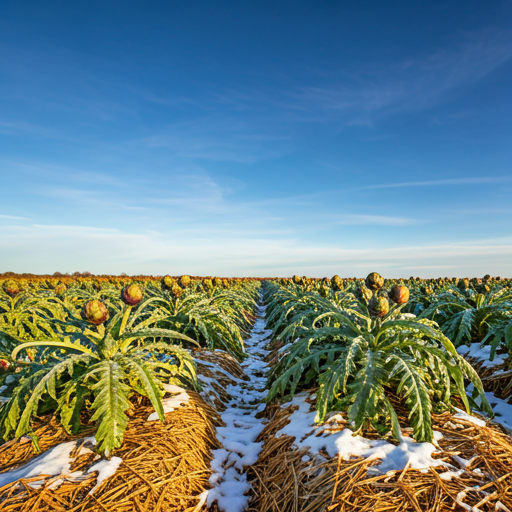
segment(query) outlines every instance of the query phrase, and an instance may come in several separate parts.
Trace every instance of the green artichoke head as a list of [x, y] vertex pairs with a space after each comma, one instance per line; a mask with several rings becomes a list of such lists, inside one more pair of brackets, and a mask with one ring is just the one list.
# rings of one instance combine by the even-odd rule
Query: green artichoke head
[[401, 285], [395, 285], [391, 289], [388, 295], [389, 297], [395, 304], [400, 305], [407, 303], [409, 299], [409, 288], [405, 286]]
[[161, 281], [162, 288], [165, 290], [170, 290], [172, 287], [176, 282], [171, 276], [167, 275], [163, 277]]
[[10, 279], [4, 282], [2, 287], [5, 293], [6, 293], [13, 298], [18, 294], [21, 292], [21, 288], [17, 281], [13, 280], [14, 279]]
[[176, 282], [171, 288], [170, 292], [173, 297], [178, 298], [183, 294], [183, 290]]
[[370, 300], [368, 304], [368, 310], [370, 315], [374, 318], [381, 318], [385, 316], [389, 311], [389, 302], [387, 298], [383, 296], [374, 296]]
[[95, 325], [99, 325], [104, 323], [109, 317], [109, 313], [107, 308], [105, 304], [98, 300], [92, 300], [87, 302], [84, 306], [82, 310], [82, 317], [87, 321]]
[[331, 286], [333, 290], [338, 291], [342, 291], [344, 288], [344, 280], [337, 275], [334, 275], [331, 279]]
[[377, 291], [381, 289], [384, 285], [384, 278], [379, 274], [375, 272], [369, 273], [365, 280], [365, 284], [367, 288], [373, 291]]
[[189, 285], [190, 287], [191, 279], [189, 275], [181, 275], [178, 280], [178, 284], [183, 288], [187, 288]]
[[130, 306], [134, 306], [140, 303], [143, 297], [143, 293], [141, 287], [137, 284], [133, 284], [126, 286], [122, 289], [121, 296], [122, 301], [126, 304]]
[[56, 286], [55, 287], [53, 291], [57, 294], [57, 295], [62, 296], [65, 292], [67, 288], [65, 284], [64, 283], [60, 283]]

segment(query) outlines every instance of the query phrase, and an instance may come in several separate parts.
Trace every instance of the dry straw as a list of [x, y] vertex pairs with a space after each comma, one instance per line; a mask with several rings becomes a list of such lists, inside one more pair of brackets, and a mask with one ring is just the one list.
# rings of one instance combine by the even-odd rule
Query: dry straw
[[[258, 462], [249, 471], [255, 495], [251, 503], [250, 512], [316, 512], [325, 511], [348, 512], [393, 512], [398, 511], [435, 512], [461, 510], [476, 511], [512, 511], [512, 445], [509, 438], [496, 427], [481, 427], [460, 418], [454, 418], [448, 413], [434, 416], [434, 428], [445, 436], [438, 442], [443, 452], [437, 456], [459, 469], [458, 457], [471, 461], [463, 474], [448, 481], [440, 478], [441, 468], [431, 468], [425, 472], [408, 468], [377, 476], [367, 475], [368, 468], [377, 462], [359, 458], [346, 461], [339, 458], [330, 459], [326, 453], [308, 460], [304, 456], [308, 450], [297, 450], [292, 447], [294, 439], [288, 436], [275, 437], [276, 433], [284, 426], [295, 407], [274, 408], [272, 419], [259, 438], [265, 443]], [[401, 425], [407, 425], [406, 418], [401, 414]]]
[[[210, 385], [216, 392], [216, 396], [212, 394], [208, 397], [218, 411], [224, 411], [226, 408], [226, 404], [230, 401], [230, 397], [226, 390], [229, 385], [235, 385], [236, 381], [229, 377], [226, 373], [239, 379], [248, 380], [248, 379], [238, 361], [228, 353], [219, 351], [212, 352], [206, 351], [196, 351], [194, 354], [196, 360], [198, 373], [212, 380]], [[224, 372], [220, 371], [209, 365], [204, 365], [201, 361], [212, 363], [221, 368]]]
[[[40, 480], [40, 477], [19, 481], [0, 488], [0, 509], [4, 512], [62, 511], [72, 512], [113, 511], [117, 512], [140, 511], [154, 512], [165, 511], [194, 512], [200, 504], [200, 494], [209, 487], [211, 450], [219, 447], [216, 438], [215, 427], [221, 424], [219, 414], [196, 393], [189, 391], [190, 399], [188, 405], [167, 414], [165, 425], [158, 421], [147, 422], [147, 418], [153, 411], [152, 407], [143, 404], [137, 408], [125, 434], [123, 446], [113, 454], [123, 460], [114, 476], [104, 481], [93, 494], [88, 494], [96, 483], [97, 472], [93, 473], [78, 483], [67, 481], [54, 490], [48, 487], [60, 477], [49, 478], [41, 488], [34, 489], [27, 484], [31, 481]], [[2, 469], [18, 465], [34, 456], [30, 442], [23, 440], [3, 445], [0, 450], [0, 462]], [[71, 438], [52, 422], [37, 429], [42, 451]], [[85, 470], [91, 466], [96, 456], [92, 451], [77, 458], [72, 464], [71, 471]]]

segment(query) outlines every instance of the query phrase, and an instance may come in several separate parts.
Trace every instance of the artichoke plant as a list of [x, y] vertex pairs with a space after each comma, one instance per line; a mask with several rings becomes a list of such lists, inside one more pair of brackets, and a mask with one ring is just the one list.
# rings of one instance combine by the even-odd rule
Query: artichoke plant
[[437, 295], [430, 306], [421, 313], [421, 318], [433, 318], [440, 324], [445, 335], [453, 340], [455, 346], [477, 342], [481, 342], [486, 336], [491, 328], [505, 319], [512, 306], [512, 291], [505, 288], [498, 287], [486, 293], [477, 293], [472, 290], [468, 290], [463, 293], [453, 287], [448, 291]]
[[[465, 390], [465, 377], [471, 381], [485, 411], [491, 414], [479, 377], [469, 363], [459, 355], [451, 342], [440, 330], [435, 322], [425, 319], [418, 319], [411, 315], [404, 315], [401, 311], [405, 304], [393, 304], [387, 313], [380, 317], [379, 305], [385, 305], [374, 286], [375, 294], [370, 301], [376, 300], [380, 303], [367, 307], [362, 303], [353, 302], [353, 306], [340, 305], [319, 297], [314, 307], [296, 314], [292, 323], [278, 336], [285, 341], [294, 341], [271, 371], [269, 401], [274, 397], [293, 394], [298, 386], [319, 385], [317, 396], [317, 421], [323, 421], [327, 412], [333, 408], [347, 410], [350, 423], [357, 431], [370, 425], [383, 434], [390, 430], [396, 439], [400, 439], [400, 428], [390, 395], [398, 395], [409, 410], [409, 419], [413, 427], [414, 438], [419, 441], [433, 441], [431, 412], [435, 411], [452, 410], [451, 395], [459, 396], [469, 413], [470, 405]], [[289, 310], [293, 305], [291, 300], [282, 310]], [[380, 285], [381, 280], [376, 279], [372, 282]]]
[[497, 349], [503, 347], [507, 349], [509, 354], [512, 354], [512, 307], [508, 311], [490, 326], [487, 334], [482, 341], [481, 345], [489, 344], [491, 348], [489, 359], [492, 361], [496, 354]]
[[161, 401], [164, 383], [196, 385], [196, 379], [194, 362], [189, 352], [173, 342], [178, 340], [196, 344], [195, 340], [181, 333], [166, 329], [140, 327], [137, 322], [144, 309], [143, 303], [136, 312], [130, 304], [108, 310], [106, 304], [90, 301], [83, 306], [83, 319], [74, 311], [69, 311], [69, 318], [65, 321], [52, 321], [75, 328], [75, 333], [21, 343], [12, 351], [11, 360], [16, 365], [20, 364], [18, 356], [30, 349], [36, 349], [42, 354], [37, 363], [21, 366], [21, 371], [15, 374], [19, 379], [10, 399], [0, 410], [0, 437], [6, 439], [32, 434], [31, 419], [42, 412], [56, 411], [58, 420], [69, 433], [78, 433], [81, 425], [81, 416], [85, 413], [89, 421], [97, 424], [96, 438], [98, 450], [108, 456], [121, 445], [128, 420], [126, 412], [131, 406], [130, 398], [134, 395], [141, 395], [149, 398], [161, 421], [165, 420]]

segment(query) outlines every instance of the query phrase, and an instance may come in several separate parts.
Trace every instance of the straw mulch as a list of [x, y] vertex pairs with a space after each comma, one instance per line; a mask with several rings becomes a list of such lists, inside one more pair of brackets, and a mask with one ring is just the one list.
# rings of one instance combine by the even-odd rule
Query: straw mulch
[[[255, 493], [250, 508], [250, 512], [314, 512], [329, 511], [344, 512], [367, 511], [378, 512], [393, 511], [440, 512], [457, 510], [488, 511], [512, 511], [512, 440], [496, 428], [478, 427], [472, 423], [452, 416], [448, 413], [434, 416], [434, 429], [441, 432], [445, 437], [438, 442], [443, 452], [436, 457], [453, 465], [453, 470], [462, 469], [458, 456], [470, 462], [460, 477], [454, 477], [449, 481], [439, 477], [445, 468], [431, 468], [425, 472], [409, 469], [376, 476], [367, 474], [368, 468], [377, 462], [355, 457], [348, 461], [336, 458], [330, 459], [327, 453], [305, 457], [307, 449], [298, 450], [292, 446], [294, 438], [287, 436], [275, 437], [276, 432], [289, 422], [289, 417], [295, 407], [281, 408], [274, 405], [271, 410], [272, 419], [259, 436], [264, 445], [258, 461], [248, 472]], [[341, 430], [348, 424], [328, 424], [333, 432]], [[365, 433], [365, 437], [377, 437], [377, 434]], [[410, 429], [404, 428], [404, 434], [411, 434]], [[401, 421], [403, 425], [408, 424], [402, 416]]]
[[[207, 377], [213, 381], [210, 384], [214, 392], [206, 390], [203, 396], [217, 411], [225, 411], [227, 403], [232, 399], [226, 390], [229, 385], [235, 385], [238, 383], [233, 379], [249, 380], [238, 361], [232, 356], [225, 352], [216, 350], [215, 352], [205, 351], [197, 351], [193, 353], [196, 361], [198, 375]], [[203, 364], [201, 361], [215, 364], [219, 368], [215, 368], [210, 365]]]
[[502, 364], [494, 366], [484, 366], [484, 360], [468, 357], [467, 360], [475, 369], [479, 375], [486, 391], [492, 391], [496, 397], [512, 403], [512, 360], [509, 356]]
[[[99, 485], [92, 495], [88, 493], [96, 485], [97, 471], [85, 476], [78, 482], [69, 479], [56, 488], [49, 488], [62, 477], [47, 478], [43, 487], [34, 489], [28, 485], [30, 481], [41, 480], [41, 476], [19, 481], [0, 488], [0, 511], [76, 512], [109, 511], [123, 512], [134, 511], [178, 511], [197, 512], [204, 508], [199, 496], [209, 487], [211, 450], [219, 447], [216, 437], [215, 427], [222, 423], [217, 412], [196, 393], [188, 392], [190, 400], [187, 405], [167, 414], [165, 425], [158, 421], [147, 422], [147, 418], [154, 411], [152, 407], [143, 404], [137, 408], [125, 434], [123, 446], [112, 455], [123, 459], [117, 472]], [[34, 457], [34, 453], [30, 442], [23, 439], [2, 445], [0, 452], [0, 467], [4, 470]], [[70, 439], [54, 423], [50, 422], [37, 429], [42, 451]], [[82, 450], [71, 465], [71, 471], [85, 471], [100, 457], [91, 450]], [[77, 446], [75, 454], [80, 452]]]

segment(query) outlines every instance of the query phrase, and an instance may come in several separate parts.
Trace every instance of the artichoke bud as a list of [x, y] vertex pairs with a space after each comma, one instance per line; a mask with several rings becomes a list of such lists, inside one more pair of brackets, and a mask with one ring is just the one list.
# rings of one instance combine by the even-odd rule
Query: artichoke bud
[[409, 299], [409, 291], [408, 287], [400, 285], [394, 285], [391, 289], [388, 295], [389, 297], [395, 304], [400, 305], [407, 303]]
[[170, 291], [173, 297], [178, 298], [182, 295], [183, 291], [181, 287], [177, 284], [175, 283], [171, 288], [171, 290]]
[[61, 283], [56, 286], [55, 285], [54, 291], [56, 295], [62, 296], [65, 292], [67, 288], [65, 284], [63, 283]]
[[167, 275], [163, 277], [161, 282], [162, 288], [167, 289], [165, 290], [170, 290], [175, 283], [175, 281], [171, 276]]
[[344, 280], [337, 275], [334, 275], [331, 280], [331, 286], [334, 291], [342, 291], [344, 288]]
[[363, 284], [361, 284], [356, 290], [356, 295], [358, 299], [364, 301], [366, 304], [372, 297], [372, 291]]
[[82, 318], [87, 321], [95, 325], [99, 325], [104, 323], [109, 317], [109, 313], [107, 308], [104, 303], [98, 300], [92, 300], [87, 302], [84, 306], [82, 310]]
[[373, 272], [369, 274], [368, 275], [365, 280], [365, 284], [367, 288], [373, 291], [377, 291], [381, 289], [384, 285], [384, 278], [377, 273]]
[[387, 298], [383, 296], [373, 296], [370, 300], [368, 304], [368, 310], [371, 317], [377, 318], [381, 318], [385, 316], [389, 311], [389, 303]]
[[181, 275], [178, 280], [178, 284], [183, 288], [187, 288], [190, 284], [191, 283], [191, 279], [190, 276], [186, 275]]
[[126, 304], [130, 306], [134, 306], [140, 303], [143, 297], [143, 293], [141, 287], [137, 284], [132, 284], [127, 286], [122, 289], [121, 296], [121, 300]]
[[21, 292], [21, 289], [19, 285], [15, 280], [11, 279], [9, 279], [3, 283], [3, 289], [5, 293], [6, 293], [13, 298], [19, 293]]

